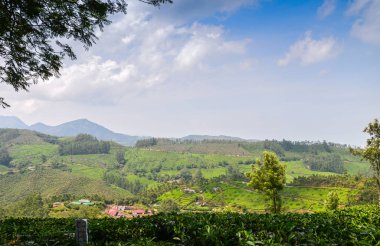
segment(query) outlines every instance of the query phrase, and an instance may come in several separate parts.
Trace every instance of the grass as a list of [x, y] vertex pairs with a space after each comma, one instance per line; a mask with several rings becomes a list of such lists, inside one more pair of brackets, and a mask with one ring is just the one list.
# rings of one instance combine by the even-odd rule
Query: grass
[[31, 145], [15, 145], [11, 147], [9, 151], [11, 156], [13, 160], [13, 162], [16, 162], [27, 159], [28, 160], [33, 164], [36, 165], [42, 164], [42, 157], [43, 155], [48, 158], [58, 155], [58, 147], [57, 145], [49, 144], [35, 144]]
[[368, 175], [371, 173], [371, 169], [370, 164], [366, 162], [352, 161], [346, 161], [345, 163], [344, 161], [344, 166], [347, 171], [348, 174], [352, 174], [353, 175], [357, 174]]
[[0, 174], [4, 174], [8, 172], [9, 168], [8, 170], [8, 167], [1, 165], [0, 166]]
[[151, 187], [153, 187], [157, 185], [158, 183], [156, 181], [148, 179], [149, 178], [144, 177], [140, 177], [136, 175], [132, 174], [128, 174], [126, 177], [128, 181], [132, 182], [138, 180], [144, 185], [145, 185], [150, 188]]
[[102, 180], [104, 175], [105, 169], [96, 167], [92, 167], [80, 164], [73, 164], [68, 166], [72, 169], [72, 173], [85, 177], [87, 177], [96, 180]]

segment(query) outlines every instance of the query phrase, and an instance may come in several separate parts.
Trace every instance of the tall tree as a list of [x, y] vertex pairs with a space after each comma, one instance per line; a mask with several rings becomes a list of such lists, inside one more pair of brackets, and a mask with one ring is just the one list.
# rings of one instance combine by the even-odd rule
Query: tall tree
[[371, 165], [373, 171], [374, 177], [376, 181], [378, 193], [378, 203], [380, 206], [380, 125], [378, 119], [374, 119], [373, 121], [369, 123], [367, 127], [362, 131], [367, 133], [371, 136], [367, 140], [367, 145], [362, 149], [350, 149], [351, 153], [357, 156], [359, 156], [363, 159], [368, 161]]
[[[66, 56], [72, 59], [77, 59], [70, 45], [63, 43], [66, 40], [73, 40], [81, 42], [87, 50], [97, 39], [96, 30], [103, 30], [104, 26], [110, 24], [109, 16], [120, 12], [126, 14], [127, 4], [125, 0], [72, 0], [68, 1], [62, 0], [51, 0], [47, 1], [35, 0], [5, 0], [0, 2], [0, 83], [10, 84], [16, 91], [20, 90], [27, 90], [31, 83], [36, 83], [41, 80], [46, 80], [55, 75], [59, 75], [59, 71], [62, 66], [62, 59]], [[172, 2], [172, 0], [139, 0], [142, 2], [156, 6], [160, 5], [167, 2]], [[0, 97], [0, 106], [5, 107], [9, 106], [4, 100], [4, 98]]]
[[265, 193], [271, 201], [271, 211], [278, 214], [281, 210], [281, 199], [280, 192], [284, 187], [286, 181], [286, 177], [285, 172], [286, 166], [280, 163], [276, 153], [264, 151], [262, 155], [262, 160], [257, 161], [258, 166], [253, 165], [251, 172], [247, 173], [247, 176], [251, 179], [247, 185]]

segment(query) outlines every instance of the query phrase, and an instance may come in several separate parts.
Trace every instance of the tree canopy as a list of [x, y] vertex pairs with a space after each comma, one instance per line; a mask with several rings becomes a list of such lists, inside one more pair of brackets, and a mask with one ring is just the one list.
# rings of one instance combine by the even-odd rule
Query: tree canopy
[[362, 131], [366, 133], [367, 133], [371, 136], [367, 140], [367, 144], [364, 149], [351, 149], [351, 152], [355, 155], [360, 156], [371, 164], [376, 181], [378, 189], [378, 203], [380, 206], [380, 124], [378, 119], [374, 119], [373, 121], [369, 123], [367, 127]]
[[[97, 39], [96, 33], [97, 29], [102, 31], [105, 26], [111, 23], [108, 16], [118, 13], [122, 13], [126, 14], [127, 4], [125, 0], [52, 0], [47, 1], [33, 0], [5, 0], [0, 2], [0, 83], [4, 83], [12, 86], [16, 91], [25, 90], [33, 83], [49, 79], [50, 77], [59, 75], [59, 71], [62, 66], [62, 60], [66, 56], [72, 59], [77, 59], [71, 47], [67, 42], [70, 40], [79, 41], [87, 49], [95, 43]], [[173, 0], [138, 0], [154, 6], [158, 6], [167, 2], [171, 3]], [[0, 106], [5, 107], [9, 106], [4, 100], [4, 98], [0, 97]]]

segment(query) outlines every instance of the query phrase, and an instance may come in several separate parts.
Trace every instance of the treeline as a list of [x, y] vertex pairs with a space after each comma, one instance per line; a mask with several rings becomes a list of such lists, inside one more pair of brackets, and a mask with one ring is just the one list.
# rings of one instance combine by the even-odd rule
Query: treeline
[[81, 134], [72, 139], [68, 139], [64, 140], [59, 143], [59, 154], [62, 155], [70, 155], [93, 154], [108, 154], [110, 150], [110, 142], [106, 141], [100, 141], [98, 140], [94, 137], [90, 135], [86, 134]]
[[130, 181], [125, 177], [118, 173], [114, 172], [107, 172], [103, 175], [103, 179], [107, 184], [111, 184], [119, 187], [129, 191], [133, 194], [137, 194], [140, 193], [146, 189], [146, 185], [143, 184], [137, 179], [133, 181]]
[[307, 156], [304, 160], [304, 163], [311, 169], [309, 170], [327, 172], [343, 173], [345, 172], [344, 165], [343, 161], [339, 155], [335, 154], [328, 154], [326, 155], [311, 155]]
[[333, 152], [333, 147], [339, 147], [344, 148], [344, 146], [337, 144], [332, 143], [328, 143], [325, 141], [321, 142], [317, 142], [301, 141], [303, 142], [284, 140], [280, 141], [276, 140], [263, 140], [265, 141], [251, 142], [252, 143], [247, 142], [243, 142], [239, 143], [239, 146], [249, 151], [257, 151], [268, 150], [276, 153], [280, 157], [281, 157], [283, 161], [292, 161], [287, 159], [286, 158], [286, 152], [317, 154], [320, 153], [329, 153]]
[[145, 139], [139, 140], [136, 142], [135, 147], [140, 148], [146, 148], [152, 146], [157, 145], [158, 141], [156, 138], [148, 138], [150, 139]]
[[314, 175], [316, 174], [309, 176], [301, 176], [295, 177], [290, 185], [293, 186], [299, 186], [322, 187], [336, 187], [355, 188], [362, 185], [365, 181], [367, 179], [361, 176], [343, 175], [331, 175], [327, 176], [323, 175]]
[[378, 196], [376, 186], [376, 180], [373, 178], [366, 177], [359, 175], [354, 175], [333, 175], [327, 176], [317, 175], [313, 175], [306, 177], [303, 176], [295, 177], [290, 186], [299, 186], [322, 187], [341, 187], [355, 189], [350, 193], [348, 195], [348, 205], [350, 206], [354, 205], [373, 204], [377, 204]]

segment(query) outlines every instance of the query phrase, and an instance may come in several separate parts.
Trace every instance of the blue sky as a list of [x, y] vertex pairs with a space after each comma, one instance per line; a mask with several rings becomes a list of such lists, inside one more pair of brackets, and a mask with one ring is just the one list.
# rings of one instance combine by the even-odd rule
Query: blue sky
[[60, 77], [33, 86], [28, 93], [16, 93], [2, 84], [0, 89], [12, 107], [3, 111], [4, 115], [14, 115], [31, 124], [39, 121], [53, 125], [80, 118], [87, 118], [122, 133], [163, 137], [178, 137], [190, 134], [228, 135], [256, 139], [322, 140], [358, 145], [363, 145], [366, 137], [361, 131], [369, 121], [380, 116], [380, 98], [378, 94], [380, 87], [380, 0], [354, 0], [350, 1], [328, 0], [293, 1], [267, 0], [174, 0], [174, 4], [163, 6], [159, 9], [134, 1], [129, 1], [128, 15], [113, 16], [113, 23], [100, 33], [98, 43], [88, 51], [84, 51], [80, 45], [73, 43], [78, 57], [77, 61], [66, 61]]

